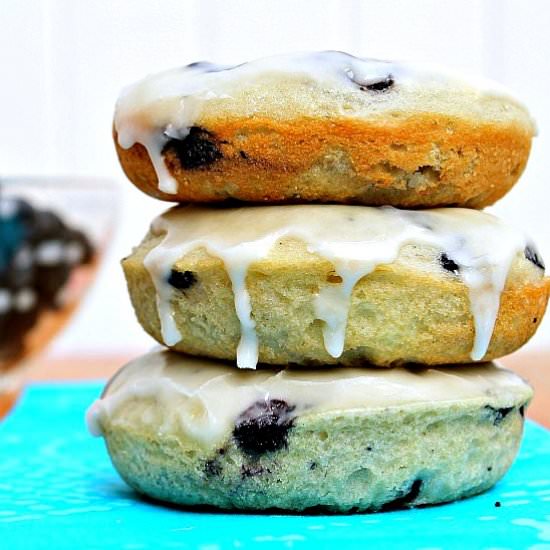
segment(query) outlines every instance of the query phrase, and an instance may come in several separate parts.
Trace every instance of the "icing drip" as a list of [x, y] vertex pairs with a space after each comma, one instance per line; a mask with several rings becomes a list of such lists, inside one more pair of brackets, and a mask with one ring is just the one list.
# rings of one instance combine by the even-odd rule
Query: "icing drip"
[[[239, 415], [255, 403], [278, 399], [288, 403], [294, 416], [355, 409], [373, 410], [413, 404], [453, 403], [475, 400], [482, 406], [495, 396], [503, 403], [510, 405], [527, 401], [531, 395], [530, 387], [518, 376], [491, 363], [475, 366], [462, 365], [457, 367], [420, 369], [415, 371], [404, 369], [348, 368], [331, 368], [300, 370], [260, 369], [256, 371], [237, 370], [234, 366], [166, 351], [155, 351], [133, 361], [117, 373], [107, 386], [102, 397], [91, 406], [87, 414], [88, 426], [93, 435], [102, 435], [102, 425], [112, 422], [126, 422], [136, 429], [148, 429], [158, 433], [181, 431], [188, 437], [205, 444], [222, 443], [231, 432]], [[155, 404], [156, 414], [151, 413], [151, 401]]]
[[258, 340], [255, 328], [256, 324], [252, 317], [252, 310], [250, 297], [246, 289], [246, 277], [248, 265], [245, 266], [231, 267], [229, 275], [231, 280], [235, 299], [235, 307], [238, 318], [240, 322], [241, 332], [241, 337], [237, 349], [237, 363], [239, 367], [246, 368], [255, 368], [258, 358]]
[[[319, 98], [330, 91], [335, 112], [341, 109], [341, 101], [335, 98], [334, 93], [357, 93], [364, 103], [363, 110], [355, 112], [355, 116], [366, 117], [381, 109], [396, 109], [395, 97], [388, 103], [388, 95], [377, 91], [395, 86], [402, 93], [424, 86], [430, 89], [451, 88], [455, 93], [457, 89], [476, 90], [480, 97], [504, 97], [508, 100], [517, 103], [502, 86], [481, 78], [467, 80], [447, 70], [422, 64], [398, 63], [360, 58], [338, 51], [326, 51], [282, 55], [265, 58], [234, 66], [224, 66], [201, 62], [150, 76], [124, 89], [116, 105], [114, 124], [120, 147], [128, 149], [138, 142], [146, 148], [156, 171], [159, 190], [169, 194], [177, 193], [177, 183], [166, 168], [162, 152], [170, 138], [185, 139], [190, 129], [198, 123], [209, 102], [223, 100], [247, 103], [246, 97], [250, 90], [256, 90], [259, 103], [252, 106], [245, 116], [255, 116], [265, 99], [283, 86], [294, 86], [294, 92], [300, 87], [319, 93]], [[277, 117], [285, 117], [285, 109], [277, 109]], [[347, 115], [344, 108], [341, 116]], [[368, 93], [368, 100], [363, 96]]]
[[[240, 243], [231, 240], [227, 241], [209, 238], [208, 216], [202, 218], [205, 223], [201, 223], [200, 216], [195, 216], [199, 211], [210, 212], [206, 209], [188, 207], [180, 210], [185, 210], [185, 218], [191, 217], [198, 223], [193, 228], [193, 219], [190, 226], [186, 226], [192, 236], [194, 232], [197, 238], [186, 241], [180, 238], [179, 231], [173, 232], [170, 220], [171, 211], [154, 221], [152, 229], [154, 233], [165, 233], [166, 237], [161, 244], [149, 252], [143, 262], [151, 275], [157, 291], [157, 303], [163, 340], [169, 347], [177, 344], [182, 337], [176, 325], [171, 304], [173, 289], [166, 281], [173, 264], [188, 252], [197, 248], [203, 247], [212, 255], [220, 258], [224, 263], [233, 288], [236, 313], [240, 323], [241, 336], [237, 351], [237, 363], [240, 368], [255, 368], [258, 358], [258, 342], [251, 307], [250, 299], [245, 282], [248, 269], [251, 263], [265, 257], [278, 237], [275, 232], [257, 241]], [[223, 228], [218, 226], [218, 230], [223, 233]]]
[[171, 304], [175, 290], [167, 282], [173, 265], [190, 251], [201, 248], [223, 261], [233, 288], [236, 313], [241, 326], [241, 337], [237, 351], [237, 363], [240, 368], [255, 368], [258, 358], [258, 342], [250, 299], [246, 286], [246, 277], [250, 265], [267, 257], [276, 242], [284, 238], [296, 238], [306, 243], [308, 252], [320, 255], [332, 263], [337, 278], [319, 289], [312, 302], [316, 317], [324, 322], [323, 332], [325, 347], [328, 353], [337, 359], [343, 352], [352, 291], [357, 282], [381, 265], [394, 263], [402, 247], [408, 244], [432, 247], [436, 255], [444, 253], [455, 262], [460, 272], [459, 277], [468, 288], [475, 328], [475, 338], [471, 356], [474, 361], [482, 359], [488, 348], [499, 309], [500, 299], [512, 261], [525, 248], [526, 238], [487, 213], [466, 209], [453, 208], [418, 211], [397, 210], [391, 207], [373, 207], [330, 205], [287, 205], [220, 209], [188, 206], [171, 209], [153, 222], [152, 234], [163, 235], [162, 241], [148, 253], [144, 261], [156, 288], [158, 310], [164, 342], [171, 347], [183, 338], [176, 325]]
[[328, 353], [333, 357], [338, 358], [343, 352], [347, 322], [347, 318], [350, 305], [351, 294], [357, 281], [373, 270], [368, 266], [367, 268], [355, 270], [337, 269], [342, 279], [342, 283], [337, 286], [327, 286], [321, 289], [315, 298], [314, 303], [314, 310], [317, 318], [324, 321], [323, 332], [324, 345]]
[[463, 278], [468, 286], [471, 308], [474, 320], [476, 335], [471, 355], [472, 360], [478, 361], [483, 358], [489, 346], [500, 305], [500, 296], [506, 282], [506, 277], [514, 255], [509, 253], [501, 256], [499, 265], [494, 266], [489, 273], [483, 273], [484, 266], [479, 265], [483, 262], [477, 262], [475, 258], [473, 264], [468, 266], [464, 273]]

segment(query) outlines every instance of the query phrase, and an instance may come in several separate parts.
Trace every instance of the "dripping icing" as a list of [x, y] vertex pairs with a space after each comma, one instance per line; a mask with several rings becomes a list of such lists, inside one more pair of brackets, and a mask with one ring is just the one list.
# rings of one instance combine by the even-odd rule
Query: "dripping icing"
[[[234, 66], [217, 65], [206, 62], [196, 63], [150, 76], [126, 88], [117, 102], [114, 123], [119, 145], [126, 149], [139, 142], [147, 149], [157, 175], [159, 189], [168, 194], [177, 194], [177, 183], [165, 165], [162, 151], [169, 139], [184, 139], [200, 118], [207, 103], [213, 100], [229, 100], [243, 97], [249, 89], [259, 85], [260, 89], [259, 98], [288, 83], [303, 84], [309, 89], [348, 93], [354, 91], [364, 95], [360, 90], [391, 78], [400, 91], [413, 90], [419, 86], [427, 86], [431, 88], [474, 89], [480, 96], [501, 97], [518, 104], [504, 87], [483, 78], [465, 78], [448, 70], [424, 64], [398, 63], [356, 57], [342, 52], [326, 51], [321, 52], [307, 52], [269, 57]], [[359, 116], [371, 115], [376, 109], [395, 108], [396, 103], [387, 103], [385, 94], [370, 94], [364, 111]], [[246, 116], [254, 116], [261, 105], [253, 104]], [[340, 103], [334, 99], [334, 108], [338, 110]], [[278, 109], [278, 116], [284, 116], [284, 110]]]
[[158, 310], [163, 341], [171, 347], [185, 337], [177, 329], [171, 304], [175, 291], [167, 281], [173, 265], [190, 251], [201, 248], [222, 260], [232, 285], [236, 312], [241, 328], [241, 336], [237, 351], [237, 363], [240, 368], [255, 368], [258, 358], [258, 342], [250, 299], [246, 286], [246, 278], [250, 265], [267, 257], [276, 242], [284, 238], [295, 238], [306, 243], [308, 252], [316, 254], [331, 262], [341, 282], [336, 284], [327, 282], [312, 299], [316, 316], [323, 322], [323, 337], [327, 353], [336, 358], [342, 355], [352, 292], [356, 282], [382, 265], [395, 262], [403, 245], [414, 244], [433, 247], [438, 255], [444, 252], [460, 266], [461, 280], [467, 285], [475, 330], [474, 343], [471, 354], [473, 360], [481, 360], [488, 349], [500, 305], [500, 297], [512, 262], [516, 254], [524, 252], [526, 238], [488, 213], [456, 208], [410, 211], [392, 208], [334, 205], [286, 205], [238, 208], [175, 207], [153, 221], [152, 234], [162, 235], [162, 241], [148, 253], [144, 261], [156, 288]]

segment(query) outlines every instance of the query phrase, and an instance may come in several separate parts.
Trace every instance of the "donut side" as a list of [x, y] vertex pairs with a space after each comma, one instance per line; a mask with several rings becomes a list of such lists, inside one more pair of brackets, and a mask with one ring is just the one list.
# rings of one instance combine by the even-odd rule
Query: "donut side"
[[[446, 263], [439, 252], [424, 246], [405, 245], [394, 263], [380, 266], [356, 284], [352, 294], [343, 354], [338, 358], [331, 357], [324, 347], [322, 331], [323, 322], [315, 318], [313, 297], [323, 285], [341, 283], [330, 262], [308, 252], [303, 241], [282, 240], [265, 259], [251, 265], [246, 279], [259, 341], [259, 362], [273, 364], [328, 365], [332, 364], [351, 365], [367, 362], [383, 367], [410, 362], [432, 365], [471, 362], [470, 354], [474, 339], [474, 327], [467, 287]], [[171, 306], [182, 339], [172, 349], [192, 354], [234, 360], [240, 336], [240, 326], [235, 311], [233, 290], [222, 261], [207, 254], [204, 249], [197, 249], [177, 261], [173, 267], [175, 291]], [[521, 346], [533, 335], [545, 312], [550, 285], [541, 268], [522, 254], [514, 259], [500, 302], [500, 308], [492, 338], [484, 361], [508, 354]], [[160, 237], [149, 236], [122, 262], [132, 303], [140, 324], [149, 334], [162, 344], [155, 288], [143, 261], [148, 252], [158, 244]]]
[[531, 148], [532, 128], [518, 120], [489, 121], [436, 113], [407, 113], [398, 111], [386, 117], [377, 116], [370, 119], [305, 117], [288, 120], [253, 117], [204, 118], [185, 140], [170, 140], [163, 149], [163, 162], [177, 183], [177, 193], [173, 195], [159, 191], [157, 176], [147, 150], [138, 142], [127, 150], [120, 147], [115, 132], [115, 143], [121, 165], [127, 176], [140, 190], [159, 199], [184, 202], [219, 202], [229, 200], [274, 203], [329, 202], [371, 205], [389, 204], [401, 207], [463, 206], [478, 209], [492, 204], [507, 193], [523, 172]]
[[[103, 433], [113, 463], [124, 480], [137, 491], [154, 498], [182, 505], [208, 505], [229, 509], [278, 509], [314, 513], [346, 513], [360, 511], [383, 511], [446, 502], [481, 493], [495, 484], [508, 470], [518, 450], [522, 432], [524, 407], [531, 396], [526, 384], [523, 396], [512, 403], [491, 395], [485, 399], [465, 400], [442, 404], [406, 406], [381, 410], [355, 409], [312, 415], [304, 414], [275, 430], [271, 423], [251, 420], [247, 430], [239, 421], [219, 446], [199, 445], [178, 430], [158, 431], [138, 419], [146, 411], [149, 419], [160, 412], [155, 400], [131, 402], [102, 424]], [[255, 441], [266, 439], [270, 444], [260, 448], [249, 444], [253, 434]]]

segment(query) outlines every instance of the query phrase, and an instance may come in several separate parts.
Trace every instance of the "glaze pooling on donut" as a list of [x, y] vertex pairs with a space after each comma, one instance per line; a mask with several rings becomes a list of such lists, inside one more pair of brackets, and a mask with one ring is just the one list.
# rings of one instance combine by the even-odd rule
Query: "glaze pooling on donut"
[[[263, 369], [245, 372], [222, 362], [188, 356], [164, 350], [157, 350], [130, 362], [111, 380], [102, 397], [90, 407], [87, 416], [89, 430], [95, 435], [102, 435], [101, 424], [112, 420], [125, 404], [153, 398], [165, 412], [166, 427], [154, 426], [155, 432], [167, 432], [178, 427], [189, 437], [206, 444], [222, 444], [230, 433], [245, 454], [255, 455], [284, 448], [287, 434], [299, 416], [326, 412], [367, 408], [373, 410], [414, 405], [478, 400], [482, 404], [490, 400], [497, 388], [501, 402], [528, 401], [531, 390], [520, 377], [491, 363], [457, 367], [408, 369], [344, 368], [325, 368], [321, 370]], [[492, 423], [501, 421], [507, 413], [486, 407], [488, 418]], [[252, 441], [254, 430], [264, 430], [259, 441]], [[142, 424], [151, 423], [144, 408]]]
[[[146, 148], [157, 175], [159, 191], [169, 194], [177, 194], [178, 184], [165, 165], [163, 154], [167, 146], [177, 141], [185, 141], [212, 100], [231, 103], [244, 96], [257, 86], [277, 90], [279, 86], [288, 84], [318, 90], [320, 95], [357, 92], [368, 97], [369, 101], [358, 115], [363, 116], [396, 108], [390, 100], [403, 91], [424, 87], [431, 89], [460, 89], [475, 90], [481, 102], [486, 97], [501, 97], [518, 104], [502, 86], [480, 78], [467, 80], [448, 71], [426, 65], [398, 63], [355, 57], [346, 53], [334, 51], [289, 54], [265, 58], [233, 66], [202, 62], [150, 76], [125, 89], [117, 102], [114, 124], [119, 146], [127, 150], [138, 142]], [[333, 98], [335, 110], [342, 109], [341, 116], [352, 116]], [[220, 157], [213, 148], [208, 158], [213, 163]], [[277, 116], [284, 119], [286, 109], [279, 109]], [[201, 165], [192, 162], [188, 169], [195, 169]], [[254, 108], [246, 116], [255, 116]]]
[[175, 207], [153, 221], [151, 232], [163, 238], [145, 257], [144, 264], [154, 283], [163, 342], [169, 346], [176, 345], [182, 338], [175, 322], [171, 303], [175, 290], [168, 282], [174, 264], [188, 253], [203, 247], [209, 254], [222, 260], [232, 285], [236, 311], [241, 327], [241, 336], [237, 351], [237, 365], [242, 368], [255, 368], [258, 358], [258, 339], [246, 279], [250, 265], [267, 257], [275, 244], [281, 239], [294, 238], [306, 243], [308, 252], [317, 254], [334, 264], [335, 276], [313, 296], [315, 315], [322, 321], [325, 350], [336, 359], [343, 353], [351, 294], [356, 283], [382, 265], [394, 263], [403, 246], [410, 244], [434, 248], [435, 257], [448, 259], [440, 269], [449, 276], [459, 277], [467, 287], [475, 329], [475, 337], [471, 357], [476, 362], [486, 355], [499, 309], [500, 299], [513, 258], [524, 253], [527, 241], [523, 234], [509, 227], [490, 214], [467, 209], [437, 209], [421, 211], [400, 210], [390, 207], [366, 207], [335, 205], [288, 205], [280, 206], [233, 208]]

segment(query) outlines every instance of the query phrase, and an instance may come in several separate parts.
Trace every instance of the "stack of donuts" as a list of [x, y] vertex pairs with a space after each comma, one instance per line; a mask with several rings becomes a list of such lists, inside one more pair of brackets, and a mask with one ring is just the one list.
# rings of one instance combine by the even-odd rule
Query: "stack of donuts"
[[163, 346], [121, 368], [87, 415], [92, 432], [103, 435], [115, 468], [134, 489], [155, 498], [185, 505], [210, 505], [225, 508], [342, 512], [387, 510], [449, 501], [480, 493], [495, 484], [510, 467], [520, 444], [525, 408], [533, 395], [527, 382], [490, 361], [515, 351], [533, 335], [545, 311], [550, 286], [534, 244], [519, 231], [482, 210], [504, 196], [525, 168], [535, 127], [525, 107], [494, 83], [468, 80], [429, 67], [361, 59], [338, 51], [277, 56], [230, 67], [201, 62], [146, 78], [125, 90], [117, 103], [113, 134], [122, 169], [137, 187], [156, 198], [179, 203], [153, 221], [149, 233], [122, 263], [139, 324]]

